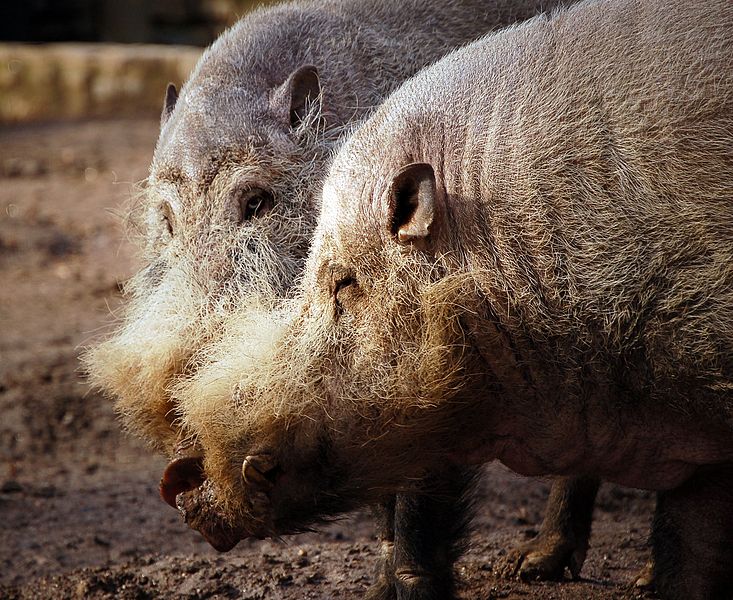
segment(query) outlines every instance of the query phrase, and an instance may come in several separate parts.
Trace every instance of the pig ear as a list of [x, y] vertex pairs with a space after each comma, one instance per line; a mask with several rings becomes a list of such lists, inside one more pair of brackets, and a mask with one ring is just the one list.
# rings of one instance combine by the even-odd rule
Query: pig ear
[[176, 87], [173, 83], [169, 83], [166, 90], [161, 117], [161, 128], [166, 123], [175, 106], [178, 99], [178, 93]]
[[400, 244], [413, 243], [420, 244], [426, 242], [430, 236], [436, 213], [436, 183], [435, 174], [432, 166], [426, 163], [414, 163], [401, 168], [393, 178], [388, 194], [388, 211], [390, 232]]
[[310, 65], [304, 65], [295, 70], [281, 86], [275, 90], [272, 100], [273, 108], [280, 117], [288, 123], [291, 128], [296, 128], [305, 118], [308, 104], [316, 101], [321, 91], [317, 67]]

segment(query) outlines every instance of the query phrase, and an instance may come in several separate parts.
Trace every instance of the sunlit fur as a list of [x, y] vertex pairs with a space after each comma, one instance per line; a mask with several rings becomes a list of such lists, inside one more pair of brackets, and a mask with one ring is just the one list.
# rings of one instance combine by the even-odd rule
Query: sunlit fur
[[[206, 472], [217, 490], [216, 509], [234, 527], [259, 535], [299, 530], [319, 519], [406, 487], [427, 468], [451, 461], [483, 462], [497, 457], [527, 474], [590, 474], [632, 485], [661, 489], [677, 487], [699, 465], [733, 461], [733, 82], [733, 14], [729, 3], [631, 2], [586, 2], [568, 11], [533, 20], [458, 51], [406, 83], [342, 146], [325, 183], [322, 216], [298, 297], [280, 304], [268, 329], [252, 311], [212, 353], [204, 366], [177, 387], [181, 423], [206, 451]], [[426, 253], [398, 243], [390, 233], [385, 195], [395, 171], [412, 161], [432, 164], [446, 201]], [[269, 496], [270, 508], [254, 504], [240, 474], [243, 457], [260, 452], [274, 453], [284, 474]], [[333, 290], [342, 273], [359, 283], [341, 290], [338, 307]], [[263, 332], [254, 350], [249, 331]]]
[[[228, 316], [269, 299], [285, 296], [302, 269], [316, 219], [320, 180], [332, 149], [350, 123], [364, 116], [406, 78], [451, 50], [493, 28], [526, 18], [555, 3], [535, 0], [438, 2], [377, 0], [369, 2], [298, 2], [254, 11], [218, 39], [202, 57], [182, 91], [172, 114], [164, 120], [147, 185], [134, 207], [131, 223], [145, 244], [145, 268], [124, 286], [129, 302], [116, 331], [106, 341], [91, 349], [84, 358], [93, 383], [117, 399], [117, 407], [127, 428], [169, 454], [179, 434], [174, 424], [176, 403], [170, 392], [177, 379], [196, 370], [204, 347], [221, 336]], [[276, 104], [277, 90], [293, 71], [307, 64], [317, 66], [323, 95], [312, 105], [308, 117], [291, 132], [286, 108]], [[231, 193], [258, 184], [273, 192], [276, 207], [268, 215], [240, 225]], [[163, 217], [165, 201], [171, 204], [172, 236]]]
[[[257, 304], [259, 298], [281, 297], [290, 286], [294, 275], [301, 270], [314, 220], [309, 190], [273, 189], [276, 198], [286, 198], [288, 202], [276, 205], [270, 213], [244, 226], [223, 219], [219, 213], [226, 209], [231, 191], [227, 185], [247, 177], [245, 163], [257, 165], [269, 160], [268, 169], [277, 167], [281, 182], [317, 181], [316, 160], [323, 147], [318, 143], [314, 148], [305, 147], [300, 155], [244, 158], [227, 170], [227, 177], [211, 186], [203, 198], [182, 206], [181, 215], [190, 222], [178, 222], [176, 235], [160, 250], [155, 234], [161, 223], [147, 224], [148, 238], [146, 257], [149, 266], [127, 283], [125, 291], [130, 299], [121, 329], [87, 355], [87, 363], [95, 381], [117, 398], [117, 407], [131, 431], [170, 451], [175, 430], [169, 426], [173, 418], [169, 387], [174, 378], [192, 367], [189, 362], [194, 352], [221, 335], [223, 320], [234, 311], [246, 311], [250, 303]], [[148, 191], [147, 200], [157, 209], [154, 183]]]

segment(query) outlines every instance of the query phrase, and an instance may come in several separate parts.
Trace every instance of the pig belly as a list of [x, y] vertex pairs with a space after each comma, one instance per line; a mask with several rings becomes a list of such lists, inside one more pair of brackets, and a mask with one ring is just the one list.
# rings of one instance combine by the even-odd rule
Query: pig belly
[[584, 437], [575, 438], [571, 435], [563, 438], [560, 445], [538, 447], [525, 442], [526, 438], [505, 436], [492, 440], [486, 440], [482, 446], [466, 453], [460, 452], [453, 456], [459, 464], [479, 464], [497, 459], [513, 471], [526, 476], [575, 476], [588, 475], [629, 487], [660, 491], [676, 488], [689, 478], [702, 465], [733, 462], [733, 439], [722, 440], [714, 437], [703, 437], [680, 434], [667, 437], [654, 436], [648, 432], [636, 432], [615, 440], [595, 440], [595, 444]]

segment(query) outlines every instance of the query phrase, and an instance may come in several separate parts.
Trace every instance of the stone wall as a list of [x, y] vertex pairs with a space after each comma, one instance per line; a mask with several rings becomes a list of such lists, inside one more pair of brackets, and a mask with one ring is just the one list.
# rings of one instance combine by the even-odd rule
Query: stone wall
[[204, 48], [222, 31], [255, 6], [269, 3], [273, 0], [0, 0], [0, 123], [67, 118], [154, 115], [160, 114], [165, 87], [170, 80], [180, 86], [187, 77]]
[[202, 48], [177, 46], [105, 44], [70, 44], [33, 45], [25, 44], [0, 44], [0, 122], [16, 122], [64, 118], [160, 115], [166, 85], [169, 81], [180, 85], [187, 77], [202, 52]]

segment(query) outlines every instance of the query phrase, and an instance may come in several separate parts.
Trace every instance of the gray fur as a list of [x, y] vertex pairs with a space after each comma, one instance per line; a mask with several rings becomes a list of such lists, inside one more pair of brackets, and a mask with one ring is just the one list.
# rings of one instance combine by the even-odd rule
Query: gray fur
[[[291, 3], [255, 10], [226, 32], [206, 51], [178, 96], [168, 89], [162, 117], [162, 127], [146, 188], [134, 207], [130, 224], [143, 237], [147, 267], [125, 287], [130, 301], [122, 326], [108, 341], [90, 350], [86, 358], [93, 382], [113, 396], [128, 428], [170, 455], [179, 433], [172, 420], [175, 403], [167, 391], [178, 377], [194, 370], [206, 345], [223, 334], [223, 323], [233, 310], [286, 294], [302, 269], [316, 220], [320, 185], [329, 157], [345, 130], [379, 104], [398, 85], [421, 68], [489, 30], [528, 17], [554, 2], [519, 0], [410, 1], [406, 2], [351, 0]], [[323, 96], [309, 99], [310, 113], [292, 130], [289, 115], [287, 82], [291, 74], [307, 64], [316, 67]], [[264, 216], [242, 224], [236, 195], [254, 186], [262, 187], [274, 195], [274, 207]]]
[[[171, 85], [166, 92], [161, 119], [161, 130], [147, 184], [133, 208], [130, 221], [133, 232], [141, 236], [146, 267], [125, 286], [129, 303], [120, 327], [107, 341], [91, 349], [85, 357], [93, 382], [113, 398], [127, 428], [170, 456], [177, 456], [182, 445], [191, 448], [176, 420], [179, 409], [175, 386], [209, 364], [212, 345], [231, 334], [230, 321], [235, 314], [267, 306], [288, 293], [302, 270], [316, 222], [321, 181], [327, 164], [341, 137], [407, 78], [451, 50], [493, 29], [531, 16], [541, 9], [557, 5], [557, 0], [481, 0], [333, 1], [296, 2], [254, 11], [225, 33], [206, 51], [179, 94]], [[261, 187], [269, 195], [264, 209], [245, 219], [248, 194]]]
[[[658, 573], [664, 598], [712, 597], [705, 590], [733, 589], [729, 570], [733, 506], [733, 336], [733, 9], [729, 2], [635, 2], [588, 1], [566, 11], [540, 17], [457, 51], [403, 85], [341, 149], [326, 180], [320, 219], [299, 299], [273, 318], [275, 345], [247, 349], [241, 338], [223, 339], [218, 358], [179, 389], [184, 420], [205, 450], [212, 511], [243, 533], [281, 533], [305, 527], [308, 522], [403, 488], [425, 469], [498, 459], [523, 474], [591, 475], [628, 485], [661, 490], [662, 501], [655, 531], [655, 553], [676, 568]], [[430, 165], [435, 176], [434, 208], [420, 214], [417, 227], [391, 191], [394, 174], [413, 162]], [[716, 560], [706, 562], [685, 553], [685, 542], [672, 539], [665, 515], [685, 523], [685, 535], [696, 530], [695, 519], [720, 519], [723, 543], [691, 540]], [[267, 490], [244, 481], [232, 465], [263, 453], [286, 475]], [[685, 486], [701, 466], [720, 483], [695, 494]], [[715, 514], [694, 513], [697, 502], [704, 502]]]

